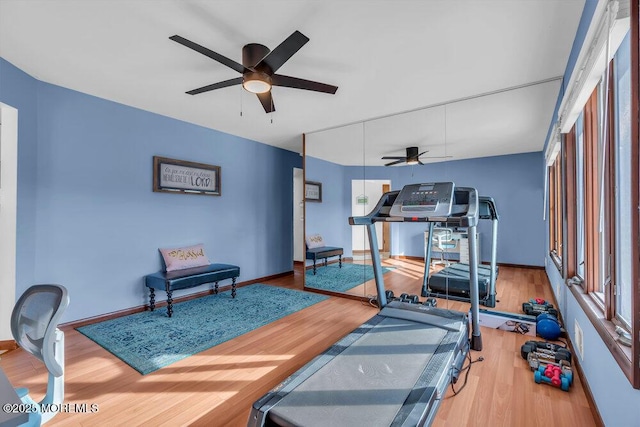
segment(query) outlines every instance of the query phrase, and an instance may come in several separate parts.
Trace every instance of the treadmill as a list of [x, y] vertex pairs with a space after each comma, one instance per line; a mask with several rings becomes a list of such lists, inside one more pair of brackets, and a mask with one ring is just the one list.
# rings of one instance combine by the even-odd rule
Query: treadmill
[[[456, 188], [452, 182], [407, 185], [402, 190], [385, 193], [371, 213], [366, 216], [349, 218], [350, 225], [366, 225], [373, 262], [378, 301], [381, 309], [379, 313], [315, 358], [254, 403], [248, 421], [248, 426], [422, 426], [431, 424], [445, 394], [448, 384], [456, 381], [470, 349], [482, 350], [482, 342], [478, 322], [477, 259], [475, 239], [478, 214], [478, 192], [472, 188]], [[469, 246], [472, 305], [470, 323], [467, 313], [399, 301], [387, 302], [375, 227], [375, 222], [438, 222], [449, 221], [469, 228], [472, 242]], [[453, 200], [464, 200], [466, 204], [455, 204]]]
[[[470, 268], [468, 263], [454, 263], [431, 275], [429, 269], [430, 263], [426, 261], [431, 259], [431, 245], [426, 245], [424, 277], [421, 295], [425, 297], [431, 297], [446, 298], [461, 301], [470, 301]], [[479, 303], [489, 307], [496, 307], [496, 282], [498, 271], [496, 263], [498, 222], [499, 218], [494, 200], [490, 197], [480, 196], [478, 218], [492, 221], [492, 235], [491, 258], [490, 266], [478, 266], [478, 281]], [[429, 223], [429, 237], [433, 232], [434, 223]], [[447, 222], [444, 226], [454, 226]], [[459, 196], [466, 196], [460, 192]], [[457, 202], [464, 203], [463, 199]]]

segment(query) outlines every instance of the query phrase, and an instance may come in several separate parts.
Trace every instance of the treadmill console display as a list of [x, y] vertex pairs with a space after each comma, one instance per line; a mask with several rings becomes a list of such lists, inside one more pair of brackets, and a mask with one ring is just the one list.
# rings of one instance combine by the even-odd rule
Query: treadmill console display
[[444, 182], [440, 183], [427, 183], [406, 185], [400, 192], [395, 201], [390, 211], [390, 216], [395, 216], [409, 218], [422, 218], [448, 216], [451, 212], [453, 200], [454, 188], [454, 183], [450, 182]]

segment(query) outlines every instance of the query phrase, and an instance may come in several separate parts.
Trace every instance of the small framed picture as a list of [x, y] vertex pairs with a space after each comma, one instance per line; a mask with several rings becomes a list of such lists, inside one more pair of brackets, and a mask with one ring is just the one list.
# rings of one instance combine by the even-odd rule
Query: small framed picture
[[322, 184], [319, 182], [305, 181], [305, 200], [311, 202], [322, 202]]
[[172, 159], [158, 156], [153, 156], [153, 192], [170, 192], [180, 194], [195, 194], [217, 196], [221, 196], [221, 168], [218, 166], [181, 160]]

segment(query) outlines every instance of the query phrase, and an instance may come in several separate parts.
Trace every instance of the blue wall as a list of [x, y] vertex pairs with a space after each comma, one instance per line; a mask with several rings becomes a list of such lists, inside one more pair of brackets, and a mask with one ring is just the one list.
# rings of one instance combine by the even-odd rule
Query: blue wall
[[[333, 192], [340, 192], [343, 199], [337, 194], [322, 207], [307, 202], [307, 233], [314, 228], [324, 227], [322, 233], [351, 245], [351, 236], [347, 220], [351, 210], [351, 180], [391, 180], [392, 190], [400, 190], [404, 185], [418, 182], [453, 181], [458, 186], [475, 187], [481, 195], [494, 197], [500, 217], [497, 256], [500, 263], [536, 266], [544, 266], [544, 242], [545, 228], [543, 219], [543, 177], [539, 174], [542, 152], [435, 163], [419, 166], [385, 167], [342, 167], [335, 164], [306, 157], [307, 166], [315, 175], [306, 177], [310, 181], [314, 176]], [[425, 224], [415, 224], [391, 225], [392, 255], [424, 256], [424, 237]], [[491, 221], [481, 221], [478, 227], [481, 237], [480, 260], [489, 262], [491, 254]], [[376, 201], [372, 201], [370, 205], [375, 206]], [[335, 245], [326, 238], [328, 244]]]
[[[322, 203], [306, 202], [305, 209], [305, 221], [306, 235], [317, 234], [322, 235], [324, 241], [327, 246], [334, 246], [343, 247], [344, 257], [352, 257], [351, 227], [348, 223], [348, 218], [351, 210], [350, 205], [351, 185], [344, 178], [345, 172], [343, 167], [334, 163], [307, 156], [305, 160], [305, 181], [322, 182]], [[313, 262], [307, 260], [307, 264]]]
[[[241, 266], [240, 282], [293, 270], [293, 167], [301, 167], [301, 157], [295, 153], [115, 103], [38, 81], [28, 76], [4, 60], [0, 60], [0, 101], [19, 109], [18, 260], [16, 294], [20, 295], [30, 285], [37, 282], [61, 283], [69, 289], [72, 302], [63, 319], [69, 321], [141, 305], [148, 301], [142, 280], [143, 276], [162, 268], [158, 248], [204, 243], [211, 262], [233, 263]], [[153, 155], [220, 165], [222, 197], [158, 193], [152, 192], [152, 159]]]

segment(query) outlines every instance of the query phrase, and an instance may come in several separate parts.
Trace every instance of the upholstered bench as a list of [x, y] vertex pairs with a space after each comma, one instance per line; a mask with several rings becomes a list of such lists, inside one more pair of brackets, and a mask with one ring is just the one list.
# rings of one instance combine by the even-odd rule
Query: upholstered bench
[[173, 304], [172, 294], [174, 290], [191, 288], [197, 286], [208, 283], [215, 283], [214, 293], [218, 294], [218, 282], [227, 279], [232, 279], [232, 290], [231, 294], [234, 299], [236, 295], [236, 279], [240, 273], [240, 267], [233, 265], [220, 263], [165, 272], [161, 271], [151, 274], [145, 276], [145, 285], [150, 289], [150, 296], [149, 307], [152, 312], [155, 308], [155, 289], [164, 290], [167, 295], [167, 309], [168, 317], [172, 316], [173, 311], [172, 302]]
[[313, 274], [316, 275], [316, 261], [319, 259], [324, 259], [324, 266], [327, 266], [327, 258], [335, 256], [339, 256], [339, 268], [343, 267], [342, 266], [342, 262], [343, 248], [338, 247], [322, 246], [323, 247], [311, 248], [307, 248], [306, 253], [306, 260], [313, 260]]

